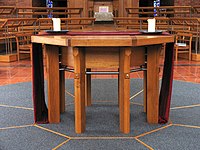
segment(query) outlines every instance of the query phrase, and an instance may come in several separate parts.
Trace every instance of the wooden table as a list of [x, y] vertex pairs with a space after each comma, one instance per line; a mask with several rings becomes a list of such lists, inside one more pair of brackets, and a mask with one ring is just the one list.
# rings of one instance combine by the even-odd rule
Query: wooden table
[[[44, 79], [42, 57], [42, 48], [41, 43], [46, 45], [47, 64], [48, 102], [48, 121], [51, 123], [60, 123], [60, 112], [64, 112], [64, 100], [65, 102], [64, 91], [65, 88], [64, 83], [64, 71], [59, 71], [61, 65], [70, 66], [74, 68], [75, 107], [75, 129], [76, 133], [81, 133], [85, 131], [86, 124], [85, 101], [85, 83], [91, 83], [85, 80], [86, 68], [108, 68], [106, 69], [114, 68], [119, 69], [119, 101], [120, 131], [124, 133], [130, 133], [130, 73], [131, 67], [141, 65], [145, 63], [145, 56], [147, 56], [147, 70], [145, 74], [144, 95], [144, 102], [148, 104], [144, 106], [147, 113], [147, 121], [150, 123], [158, 123], [159, 113], [159, 60], [161, 47], [163, 43], [173, 43], [174, 37], [170, 35], [150, 35], [130, 34], [125, 32], [121, 34], [120, 32], [84, 32], [79, 33], [73, 32], [69, 32], [65, 35], [40, 35], [32, 36], [33, 48], [33, 94], [35, 114], [35, 121], [39, 122], [46, 117], [45, 112], [47, 112], [44, 101], [43, 86]], [[87, 86], [86, 98], [90, 98], [90, 85]], [[37, 107], [41, 107], [39, 112], [37, 111]], [[60, 58], [58, 53], [62, 54]]]

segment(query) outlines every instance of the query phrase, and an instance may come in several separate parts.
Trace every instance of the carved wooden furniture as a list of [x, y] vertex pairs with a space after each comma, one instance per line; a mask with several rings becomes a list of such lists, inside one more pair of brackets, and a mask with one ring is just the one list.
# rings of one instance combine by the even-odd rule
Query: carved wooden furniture
[[[121, 33], [114, 31], [116, 32], [69, 32], [65, 35], [44, 35], [32, 36], [33, 48], [33, 93], [36, 122], [41, 122], [41, 118], [52, 123], [60, 123], [60, 112], [64, 112], [64, 75], [63, 71], [59, 71], [61, 65], [65, 65], [74, 67], [74, 71], [75, 77], [74, 76], [75, 99], [75, 129], [76, 133], [83, 133], [85, 130], [85, 123], [86, 119], [85, 106], [85, 68], [92, 68], [114, 68], [119, 69], [119, 85], [120, 131], [124, 133], [130, 133], [130, 103], [129, 99], [130, 89], [130, 68], [135, 65], [142, 65], [145, 61], [145, 51], [147, 51], [147, 71], [145, 93], [145, 101], [147, 101], [147, 121], [150, 123], [158, 123], [159, 109], [159, 59], [162, 43], [174, 42], [174, 37], [170, 35], [163, 35], [155, 36], [139, 35], [132, 33]], [[44, 106], [43, 85], [43, 76], [42, 68], [43, 69], [41, 53], [42, 49], [41, 43], [46, 44], [47, 62], [48, 102], [48, 119], [44, 113], [46, 109], [41, 108], [41, 112], [36, 108], [39, 107]], [[59, 61], [59, 52], [62, 52], [62, 57]], [[37, 72], [42, 74], [38, 76]]]

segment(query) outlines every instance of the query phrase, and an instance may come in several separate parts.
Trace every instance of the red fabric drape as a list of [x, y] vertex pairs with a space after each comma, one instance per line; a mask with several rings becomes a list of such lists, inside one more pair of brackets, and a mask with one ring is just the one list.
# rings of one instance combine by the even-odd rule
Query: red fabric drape
[[43, 59], [42, 44], [33, 43], [32, 46], [33, 46], [32, 57], [32, 77], [33, 95], [34, 115], [34, 119], [35, 123], [48, 123], [48, 111], [45, 102], [44, 85], [44, 76], [43, 63]]
[[166, 45], [165, 58], [163, 72], [162, 82], [161, 87], [159, 101], [159, 123], [167, 123], [169, 118], [170, 105], [171, 101], [172, 86], [173, 78], [173, 74], [174, 56], [174, 43], [167, 43]]

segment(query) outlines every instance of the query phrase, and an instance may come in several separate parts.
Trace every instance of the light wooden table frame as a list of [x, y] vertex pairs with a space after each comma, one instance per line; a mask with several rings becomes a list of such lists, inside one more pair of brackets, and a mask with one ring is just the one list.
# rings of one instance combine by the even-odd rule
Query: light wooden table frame
[[[63, 35], [64, 36], [58, 35], [57, 36], [51, 35], [43, 35], [37, 36], [32, 36], [33, 45], [42, 43], [46, 45], [47, 62], [48, 102], [48, 119], [50, 123], [60, 123], [60, 112], [64, 112], [64, 100], [65, 102], [64, 91], [65, 87], [64, 83], [64, 72], [59, 70], [59, 51], [62, 53], [61, 64], [74, 67], [75, 108], [75, 129], [76, 133], [84, 133], [86, 126], [86, 120], [85, 103], [90, 104], [91, 95], [90, 82], [86, 82], [91, 78], [86, 79], [85, 74], [86, 68], [115, 68], [119, 69], [119, 101], [120, 131], [123, 133], [130, 133], [130, 100], [129, 102], [130, 94], [130, 68], [136, 65], [144, 64], [145, 58], [145, 51], [147, 51], [147, 71], [145, 74], [145, 79], [146, 81], [144, 86], [145, 92], [144, 96], [145, 110], [147, 113], [147, 121], [150, 123], [158, 123], [159, 107], [159, 60], [161, 47], [163, 43], [169, 43], [174, 41], [174, 37], [170, 35], [158, 35], [160, 36], [152, 35], [149, 36], [145, 35], [137, 35], [133, 36], [127, 35], [91, 35], [87, 36], [81, 35], [77, 36]], [[85, 94], [85, 89], [86, 83], [88, 91]], [[89, 97], [89, 101], [85, 102], [85, 98]]]

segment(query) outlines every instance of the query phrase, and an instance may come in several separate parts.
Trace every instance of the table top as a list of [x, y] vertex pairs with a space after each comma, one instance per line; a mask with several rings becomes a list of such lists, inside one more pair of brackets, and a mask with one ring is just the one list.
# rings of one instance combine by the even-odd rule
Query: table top
[[88, 47], [99, 46], [128, 46], [140, 46], [158, 44], [174, 42], [174, 37], [173, 35], [162, 33], [164, 34], [142, 34], [138, 32], [131, 32], [113, 31], [91, 32], [93, 31], [74, 32], [70, 31], [70, 32], [63, 34], [54, 34], [40, 33], [42, 34], [32, 36], [31, 39], [33, 43], [40, 43], [53, 45], [64, 46], [84, 46]]

